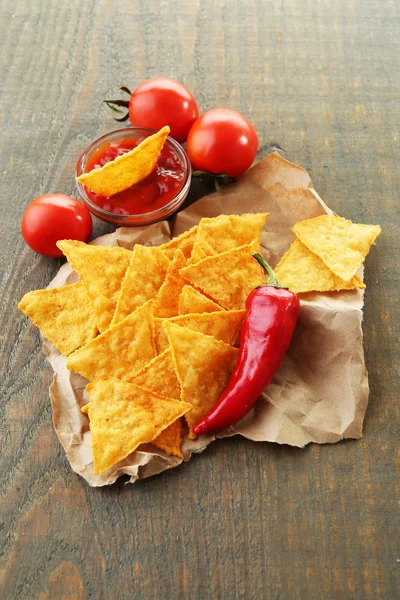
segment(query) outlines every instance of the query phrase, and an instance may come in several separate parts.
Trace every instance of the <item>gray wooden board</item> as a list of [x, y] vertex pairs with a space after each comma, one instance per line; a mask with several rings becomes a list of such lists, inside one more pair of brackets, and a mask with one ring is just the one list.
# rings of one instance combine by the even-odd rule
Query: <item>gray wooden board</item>
[[[395, 0], [195, 0], [184, 2], [176, 0], [68, 0], [2, 0], [0, 7], [1, 223], [1, 459], [2, 598], [46, 599], [199, 598], [299, 599], [398, 598], [400, 583], [398, 442], [399, 350], [399, 240], [400, 4]], [[91, 140], [115, 126], [103, 100], [122, 84], [132, 86], [153, 75], [175, 76], [192, 90], [203, 110], [225, 105], [242, 111], [259, 131], [260, 157], [275, 149], [310, 172], [315, 188], [335, 211], [358, 222], [381, 224], [383, 233], [369, 255], [366, 269], [365, 346], [371, 393], [363, 440], [301, 450], [256, 443], [237, 438], [217, 442], [186, 465], [130, 487], [120, 482], [109, 489], [91, 489], [71, 471], [54, 432], [48, 396], [51, 371], [42, 353], [38, 332], [16, 308], [16, 302], [26, 291], [46, 286], [62, 263], [35, 255], [20, 237], [20, 220], [30, 200], [42, 192], [74, 193], [73, 171], [78, 155]], [[112, 230], [96, 221], [94, 236]]]

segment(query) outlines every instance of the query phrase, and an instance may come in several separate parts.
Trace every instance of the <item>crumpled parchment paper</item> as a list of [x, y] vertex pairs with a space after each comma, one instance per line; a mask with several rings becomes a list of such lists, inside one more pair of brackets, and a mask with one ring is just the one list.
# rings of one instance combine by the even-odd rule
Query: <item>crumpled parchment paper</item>
[[[302, 294], [301, 313], [292, 343], [280, 369], [252, 411], [240, 422], [217, 437], [224, 437], [239, 434], [253, 441], [266, 441], [302, 447], [309, 443], [332, 443], [347, 438], [361, 438], [363, 420], [368, 400], [369, 388], [362, 343], [363, 289], [343, 292]], [[158, 245], [190, 228], [204, 217], [266, 211], [270, 213], [262, 238], [263, 255], [274, 267], [294, 239], [291, 228], [299, 220], [332, 212], [318, 196], [307, 173], [301, 168], [286, 161], [278, 153], [272, 153], [252, 168], [236, 183], [217, 193], [205, 197], [177, 215], [172, 227], [166, 222], [139, 228], [123, 228], [95, 240], [93, 244], [118, 245], [131, 249], [134, 244]], [[55, 429], [72, 468], [92, 486], [112, 484], [120, 475], [128, 474], [132, 483], [178, 465], [183, 461], [149, 445], [144, 445], [106, 473], [95, 476], [93, 472], [91, 441], [88, 418], [80, 412], [80, 407], [88, 400], [85, 388], [87, 380], [66, 370], [66, 358], [59, 354], [50, 343], [44, 340], [44, 350], [54, 371], [54, 379], [50, 389]], [[215, 437], [205, 437], [194, 441], [184, 440], [182, 449], [185, 461], [195, 452], [202, 451]], [[69, 264], [64, 264], [49, 287], [56, 287], [78, 281]]]

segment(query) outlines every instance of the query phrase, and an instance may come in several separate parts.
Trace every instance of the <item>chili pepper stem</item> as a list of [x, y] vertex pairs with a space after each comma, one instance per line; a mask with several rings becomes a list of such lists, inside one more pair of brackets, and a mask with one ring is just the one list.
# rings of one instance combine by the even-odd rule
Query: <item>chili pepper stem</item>
[[268, 283], [263, 285], [269, 285], [277, 288], [286, 289], [288, 289], [283, 286], [279, 285], [275, 274], [273, 270], [270, 266], [263, 258], [260, 254], [256, 253], [251, 254], [257, 261], [268, 275], [269, 279]]

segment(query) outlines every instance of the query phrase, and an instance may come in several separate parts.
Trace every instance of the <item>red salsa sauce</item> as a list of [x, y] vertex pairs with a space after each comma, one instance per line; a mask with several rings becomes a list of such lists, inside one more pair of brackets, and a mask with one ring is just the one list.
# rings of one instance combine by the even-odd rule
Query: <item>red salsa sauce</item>
[[[162, 208], [174, 199], [183, 187], [185, 180], [185, 170], [179, 158], [166, 142], [157, 160], [156, 168], [148, 177], [124, 191], [109, 197], [100, 196], [85, 187], [86, 193], [92, 202], [101, 208], [118, 215], [130, 215], [147, 213]], [[85, 172], [100, 168], [117, 157], [131, 150], [146, 138], [142, 137], [124, 137], [117, 141], [103, 142], [93, 151], [85, 165]]]

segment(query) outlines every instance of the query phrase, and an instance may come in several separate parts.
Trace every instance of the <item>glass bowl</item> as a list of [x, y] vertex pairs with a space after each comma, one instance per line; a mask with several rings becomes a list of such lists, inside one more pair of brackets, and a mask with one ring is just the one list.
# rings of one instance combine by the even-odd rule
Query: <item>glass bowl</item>
[[[175, 154], [182, 166], [184, 171], [184, 182], [182, 188], [172, 200], [167, 204], [152, 211], [145, 213], [122, 215], [111, 212], [95, 204], [88, 195], [85, 186], [76, 181], [78, 193], [84, 205], [88, 208], [90, 212], [103, 221], [119, 226], [131, 227], [148, 225], [167, 218], [174, 214], [182, 204], [187, 196], [190, 187], [191, 181], [192, 170], [190, 162], [186, 153], [182, 146], [172, 138], [168, 136], [166, 143]], [[87, 147], [81, 155], [77, 163], [76, 170], [76, 178], [85, 172], [86, 165], [93, 152], [97, 151], [101, 143], [108, 142], [115, 142], [122, 138], [131, 137], [139, 137], [148, 136], [157, 132], [153, 129], [134, 127], [129, 127], [112, 131], [98, 138]]]

